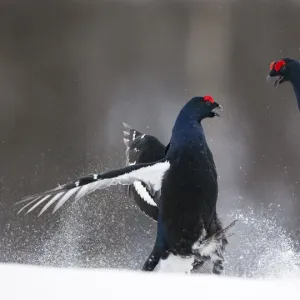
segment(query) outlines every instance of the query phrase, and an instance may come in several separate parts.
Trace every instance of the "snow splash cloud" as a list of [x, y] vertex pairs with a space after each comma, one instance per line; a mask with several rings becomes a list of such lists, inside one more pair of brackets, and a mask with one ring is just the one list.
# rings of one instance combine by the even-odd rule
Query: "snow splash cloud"
[[298, 245], [287, 232], [284, 228], [278, 213], [274, 212], [274, 208], [270, 205], [268, 211], [263, 211], [259, 212], [250, 207], [246, 211], [245, 209], [232, 212], [228, 217], [229, 219], [236, 218], [238, 221], [233, 229], [230, 231], [235, 233], [229, 237], [229, 245], [226, 254], [226, 266], [225, 264], [226, 275], [243, 277], [258, 278], [285, 278], [289, 277], [300, 276], [300, 253], [297, 251]]

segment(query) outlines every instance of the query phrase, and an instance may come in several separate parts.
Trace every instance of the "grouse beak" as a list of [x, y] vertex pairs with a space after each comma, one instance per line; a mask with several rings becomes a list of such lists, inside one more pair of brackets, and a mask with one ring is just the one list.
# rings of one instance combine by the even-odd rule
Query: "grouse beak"
[[219, 113], [215, 111], [217, 109], [221, 111], [223, 111], [223, 107], [217, 103], [214, 104], [218, 105], [211, 111], [211, 116], [213, 117], [217, 116], [220, 117], [220, 114]]
[[283, 84], [284, 80], [283, 76], [277, 75], [279, 76], [272, 76], [268, 75], [266, 79], [269, 82], [274, 81], [274, 85], [273, 83], [275, 90], [282, 82]]
[[223, 111], [223, 107], [219, 104], [218, 105], [216, 108], [221, 110], [222, 111]]

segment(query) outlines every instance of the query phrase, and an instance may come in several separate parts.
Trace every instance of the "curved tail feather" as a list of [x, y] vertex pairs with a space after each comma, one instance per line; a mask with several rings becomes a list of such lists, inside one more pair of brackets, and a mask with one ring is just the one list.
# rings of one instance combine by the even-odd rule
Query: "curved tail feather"
[[[123, 134], [123, 140], [126, 147], [126, 164], [129, 165], [143, 163], [151, 163], [163, 159], [165, 156], [165, 147], [158, 139], [153, 136], [146, 134], [144, 134], [137, 130], [133, 128], [129, 125], [123, 122], [124, 129]], [[135, 181], [133, 184], [128, 186], [128, 193], [133, 199], [140, 210], [153, 220], [157, 221], [159, 211], [157, 205], [157, 201], [159, 201], [159, 193], [154, 194], [156, 195], [151, 194], [147, 187], [143, 182], [139, 181]]]

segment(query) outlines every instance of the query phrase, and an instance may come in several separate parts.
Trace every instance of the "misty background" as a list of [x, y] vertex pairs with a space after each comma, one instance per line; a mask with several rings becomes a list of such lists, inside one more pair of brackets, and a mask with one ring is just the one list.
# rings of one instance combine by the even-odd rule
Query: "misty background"
[[292, 87], [286, 83], [273, 92], [273, 85], [265, 83], [270, 62], [285, 57], [300, 58], [299, 12], [300, 2], [269, 0], [217, 1], [83, 1], [14, 1], [0, 2], [0, 262], [9, 262], [68, 267], [72, 266], [140, 269], [151, 250], [155, 239], [156, 223], [145, 216], [124, 193], [124, 187], [115, 187], [97, 192], [75, 203], [67, 203], [54, 215], [49, 211], [38, 218], [38, 210], [28, 215], [17, 215], [20, 206], [14, 206], [23, 196], [47, 190], [90, 173], [105, 171], [125, 165], [125, 147], [122, 140], [122, 120], [142, 132], [153, 134], [167, 145], [175, 118], [183, 105], [193, 96], [211, 94], [224, 108], [221, 118], [204, 121], [204, 128], [218, 169], [220, 190], [218, 212], [225, 226], [237, 216], [241, 221], [232, 229], [226, 256], [228, 260], [228, 274], [240, 276], [264, 276], [287, 268], [297, 272], [300, 205], [300, 145], [299, 141], [300, 125], [299, 113]]

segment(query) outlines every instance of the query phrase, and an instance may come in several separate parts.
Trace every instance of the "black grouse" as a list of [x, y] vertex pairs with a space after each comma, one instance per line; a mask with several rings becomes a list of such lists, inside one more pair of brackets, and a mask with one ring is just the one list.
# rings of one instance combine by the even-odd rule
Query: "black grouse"
[[188, 101], [179, 113], [173, 128], [170, 142], [165, 149], [163, 158], [152, 162], [140, 162], [100, 174], [93, 174], [78, 179], [74, 182], [63, 185], [49, 191], [29, 196], [20, 202], [28, 202], [19, 212], [27, 207], [29, 213], [42, 204], [45, 204], [40, 213], [44, 213], [52, 204], [56, 203], [53, 212], [60, 208], [70, 198], [79, 199], [95, 190], [118, 184], [132, 186], [137, 182], [141, 182], [152, 199], [159, 196], [157, 215], [157, 232], [156, 241], [152, 252], [143, 266], [143, 271], [164, 270], [169, 271], [174, 270], [190, 272], [195, 260], [203, 262], [209, 259], [213, 262], [213, 273], [220, 274], [223, 269], [223, 254], [227, 241], [225, 234], [226, 229], [222, 229], [222, 225], [217, 216], [216, 207], [218, 195], [218, 188], [217, 173], [212, 154], [206, 141], [201, 121], [206, 118], [212, 118], [220, 115], [214, 110], [221, 107], [210, 95], [203, 97], [195, 97]]
[[290, 58], [285, 58], [277, 61], [273, 61], [270, 65], [270, 71], [268, 76], [267, 77], [268, 80], [272, 79], [270, 78], [275, 78], [274, 87], [276, 88], [281, 84], [288, 81], [292, 84], [297, 100], [299, 111], [300, 109], [300, 61]]
[[[123, 122], [124, 129], [123, 133], [124, 135], [123, 140], [126, 147], [126, 165], [130, 165], [138, 163], [145, 163], [154, 162], [163, 159], [167, 148], [154, 136], [142, 133]], [[159, 212], [158, 205], [160, 198], [160, 192], [156, 192], [155, 195], [151, 195], [144, 183], [140, 181], [136, 181], [127, 187], [129, 196], [133, 199], [142, 212], [155, 221], [157, 221]], [[201, 259], [195, 257], [192, 272], [196, 271], [202, 267], [205, 262]]]

